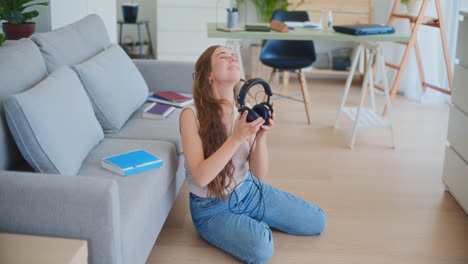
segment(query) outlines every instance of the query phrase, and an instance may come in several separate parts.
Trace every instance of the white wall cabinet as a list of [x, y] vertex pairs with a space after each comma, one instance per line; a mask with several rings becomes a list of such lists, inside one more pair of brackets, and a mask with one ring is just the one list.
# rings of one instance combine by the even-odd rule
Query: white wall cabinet
[[[197, 1], [189, 0], [181, 0], [177, 1], [169, 0], [157, 0], [156, 16], [157, 20], [157, 60], [188, 61], [196, 61], [203, 51], [211, 45], [225, 45], [226, 39], [218, 39], [208, 38], [206, 28], [207, 22], [216, 22], [218, 0], [201, 0]], [[218, 1], [222, 3], [218, 5], [218, 17], [221, 13], [223, 18], [219, 17], [218, 19], [224, 19], [226, 12], [224, 5], [226, 1]]]
[[468, 215], [468, 139], [468, 103], [467, 99], [468, 93], [468, 57], [465, 55], [468, 54], [468, 44], [464, 41], [468, 35], [468, 13], [460, 12], [460, 18], [459, 25], [457, 50], [456, 54], [458, 63], [455, 68], [454, 76], [455, 82], [452, 96], [453, 104], [451, 107], [450, 112], [447, 137], [448, 145], [446, 149], [443, 176], [443, 180], [448, 190], [458, 202]]

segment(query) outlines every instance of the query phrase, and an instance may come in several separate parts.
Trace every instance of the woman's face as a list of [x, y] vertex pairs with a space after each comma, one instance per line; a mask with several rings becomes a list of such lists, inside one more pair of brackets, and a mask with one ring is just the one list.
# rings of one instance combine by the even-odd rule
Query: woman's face
[[218, 47], [213, 53], [211, 57], [211, 66], [212, 70], [210, 76], [210, 80], [217, 82], [232, 82], [237, 83], [240, 79], [240, 65], [235, 55], [228, 49], [224, 47]]

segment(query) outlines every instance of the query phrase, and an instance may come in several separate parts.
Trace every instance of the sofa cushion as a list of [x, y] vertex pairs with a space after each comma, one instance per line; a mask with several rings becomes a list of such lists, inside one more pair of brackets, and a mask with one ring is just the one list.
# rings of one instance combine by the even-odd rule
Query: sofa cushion
[[114, 133], [120, 130], [120, 129], [128, 119], [146, 100], [148, 96], [148, 88], [142, 76], [132, 61], [119, 45], [112, 44], [109, 48], [92, 58], [80, 64], [71, 66], [78, 74], [90, 98], [97, 117], [105, 133]]
[[24, 91], [35, 85], [47, 76], [47, 72], [46, 67], [38, 47], [29, 39], [22, 39], [17, 41], [6, 41], [0, 48], [0, 113], [0, 170], [7, 170], [11, 169], [15, 166], [25, 162], [21, 157], [21, 155], [8, 129], [5, 118], [3, 107], [4, 100], [10, 96]]
[[23, 156], [36, 171], [44, 173], [75, 175], [80, 168], [89, 151], [103, 138], [103, 132], [95, 116], [88, 98], [76, 74], [67, 66], [63, 66], [33, 88], [19, 94], [14, 95], [5, 101], [5, 112], [8, 125], [17, 144]]
[[[112, 179], [116, 181], [118, 185], [120, 202], [122, 247], [124, 263], [144, 263], [152, 248], [176, 197], [184, 178], [183, 172], [176, 175], [180, 164], [175, 147], [171, 142], [159, 141], [115, 139], [105, 138], [96, 148], [92, 150], [84, 162], [78, 175]], [[125, 177], [101, 168], [101, 160], [106, 157], [127, 152], [136, 149], [144, 149], [162, 159], [165, 164], [161, 167], [130, 175]]]
[[151, 103], [149, 102], [143, 105], [138, 111], [133, 114], [119, 132], [112, 134], [105, 134], [106, 138], [136, 139], [151, 140], [161, 140], [168, 141], [175, 144], [178, 152], [183, 152], [182, 147], [179, 129], [179, 117], [182, 110], [181, 108], [176, 108], [176, 110], [163, 120], [146, 119], [142, 117], [142, 111]]
[[49, 32], [32, 34], [31, 38], [37, 45], [40, 49], [45, 61], [49, 74], [62, 65], [70, 65], [82, 62], [100, 52], [110, 45], [110, 39], [103, 21], [98, 15], [92, 14], [76, 22]]

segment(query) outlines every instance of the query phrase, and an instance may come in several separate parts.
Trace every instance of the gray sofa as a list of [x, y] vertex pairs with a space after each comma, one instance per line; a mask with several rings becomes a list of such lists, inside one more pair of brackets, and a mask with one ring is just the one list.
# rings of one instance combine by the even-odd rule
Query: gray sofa
[[[125, 60], [116, 46], [111, 44], [104, 24], [97, 15], [91, 15], [81, 20], [52, 32], [34, 34], [31, 38], [4, 43], [0, 50], [0, 232], [7, 232], [81, 239], [88, 241], [89, 263], [145, 263], [184, 180], [183, 158], [178, 128], [179, 108], [165, 120], [142, 119], [140, 110], [148, 104], [142, 101], [123, 122], [123, 126], [112, 131], [101, 128], [103, 121], [98, 112], [102, 109], [92, 96], [89, 86], [90, 76], [97, 71], [89, 72], [87, 78], [85, 70], [96, 69], [122, 82], [136, 83], [138, 81], [114, 72], [122, 71], [120, 60]], [[193, 63], [132, 60], [150, 91], [169, 90], [190, 94], [192, 81]], [[165, 161], [163, 167], [124, 177], [101, 168], [101, 158], [126, 152], [135, 149], [145, 149]], [[105, 100], [106, 107], [114, 108], [111, 114], [125, 112], [116, 98], [122, 91], [111, 92]], [[132, 85], [127, 87], [129, 97], [135, 96], [137, 88]], [[109, 62], [105, 65], [92, 61], [106, 56]], [[97, 89], [109, 89], [114, 80], [110, 79], [111, 85], [103, 85]], [[114, 61], [113, 54], [119, 53], [119, 58]]]

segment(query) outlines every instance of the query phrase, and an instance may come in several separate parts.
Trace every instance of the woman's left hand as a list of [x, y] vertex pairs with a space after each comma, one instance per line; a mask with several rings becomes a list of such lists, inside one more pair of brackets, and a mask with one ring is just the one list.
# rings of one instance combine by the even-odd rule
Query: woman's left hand
[[[269, 124], [267, 125], [262, 125], [259, 131], [259, 136], [262, 136], [267, 134], [270, 129], [274, 124], [275, 116], [275, 112], [274, 110], [272, 114], [271, 112], [271, 118], [268, 120]], [[274, 109], [274, 103], [271, 103], [271, 108]]]

